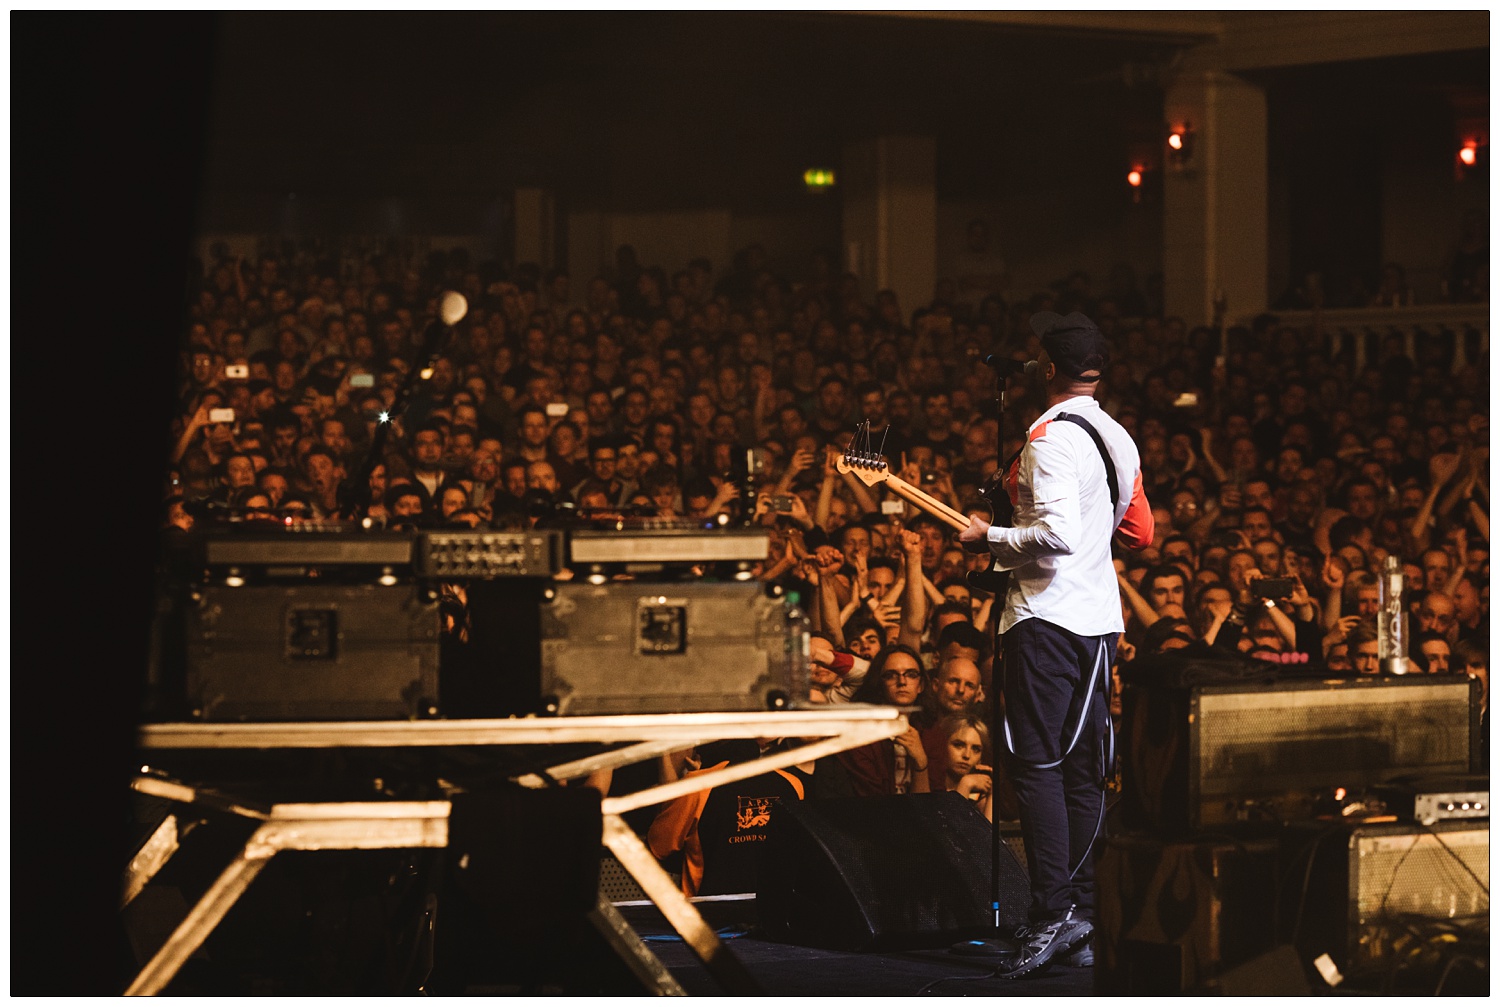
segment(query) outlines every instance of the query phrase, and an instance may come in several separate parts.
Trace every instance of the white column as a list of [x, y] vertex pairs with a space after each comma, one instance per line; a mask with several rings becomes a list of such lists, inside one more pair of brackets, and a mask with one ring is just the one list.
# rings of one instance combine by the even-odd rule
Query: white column
[[1167, 125], [1189, 124], [1193, 131], [1191, 156], [1183, 168], [1164, 167], [1164, 271], [1166, 312], [1181, 316], [1189, 326], [1211, 322], [1216, 292], [1223, 290], [1227, 302], [1226, 323], [1265, 311], [1268, 299], [1267, 111], [1263, 89], [1231, 74], [1212, 70], [1183, 74], [1169, 86], [1163, 103]]
[[552, 193], [540, 188], [516, 188], [514, 195], [514, 261], [518, 263], [531, 262], [537, 264], [544, 270], [555, 266], [555, 212]]
[[935, 141], [932, 137], [884, 136], [846, 145], [837, 181], [842, 200], [844, 255], [846, 267], [860, 278], [863, 296], [869, 300], [879, 289], [893, 289], [907, 318], [915, 308], [930, 303], [937, 283], [937, 219], [935, 185]]

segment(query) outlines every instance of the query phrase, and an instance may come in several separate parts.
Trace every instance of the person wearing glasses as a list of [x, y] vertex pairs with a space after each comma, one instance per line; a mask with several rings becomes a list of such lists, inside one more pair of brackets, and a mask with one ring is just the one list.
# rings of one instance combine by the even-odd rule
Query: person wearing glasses
[[[875, 796], [929, 792], [928, 759], [920, 734], [914, 727], [908, 727], [906, 732], [892, 739], [875, 742], [840, 754], [838, 758], [847, 771], [853, 796]], [[915, 708], [926, 684], [919, 654], [909, 646], [897, 644], [882, 649], [875, 657], [863, 683], [853, 698], [854, 702]]]

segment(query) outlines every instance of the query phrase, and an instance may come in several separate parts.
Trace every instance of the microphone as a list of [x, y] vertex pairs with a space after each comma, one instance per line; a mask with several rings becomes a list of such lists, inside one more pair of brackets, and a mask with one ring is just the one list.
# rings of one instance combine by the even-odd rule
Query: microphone
[[1038, 367], [1038, 362], [1034, 359], [1023, 362], [993, 354], [985, 357], [983, 363], [995, 369], [1002, 375], [1008, 375], [1023, 372], [1029, 377], [1035, 373]]
[[445, 325], [451, 326], [456, 324], [467, 315], [467, 299], [461, 294], [454, 291], [449, 291], [444, 293], [439, 303], [439, 315]]
[[447, 291], [440, 297], [438, 305], [438, 315], [429, 325], [425, 332], [417, 367], [413, 373], [418, 373], [431, 366], [442, 349], [453, 326], [463, 319], [467, 313], [467, 299], [461, 294], [454, 291]]

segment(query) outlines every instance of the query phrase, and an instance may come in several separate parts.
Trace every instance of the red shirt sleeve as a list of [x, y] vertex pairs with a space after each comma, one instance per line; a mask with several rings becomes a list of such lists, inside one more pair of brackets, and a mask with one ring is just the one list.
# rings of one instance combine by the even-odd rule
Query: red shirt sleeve
[[1155, 533], [1155, 522], [1151, 506], [1144, 491], [1141, 473], [1136, 474], [1130, 502], [1118, 528], [1118, 532], [1121, 543], [1132, 550], [1141, 550], [1152, 543]]

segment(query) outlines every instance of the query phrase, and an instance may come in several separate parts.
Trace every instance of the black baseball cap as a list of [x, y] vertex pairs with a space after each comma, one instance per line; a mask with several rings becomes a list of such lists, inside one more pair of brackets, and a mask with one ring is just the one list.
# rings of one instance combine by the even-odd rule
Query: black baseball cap
[[1109, 356], [1105, 337], [1091, 320], [1079, 311], [1065, 316], [1049, 311], [1043, 311], [1032, 316], [1030, 323], [1032, 330], [1039, 338], [1049, 357], [1059, 370], [1072, 377], [1086, 381], [1098, 381]]

